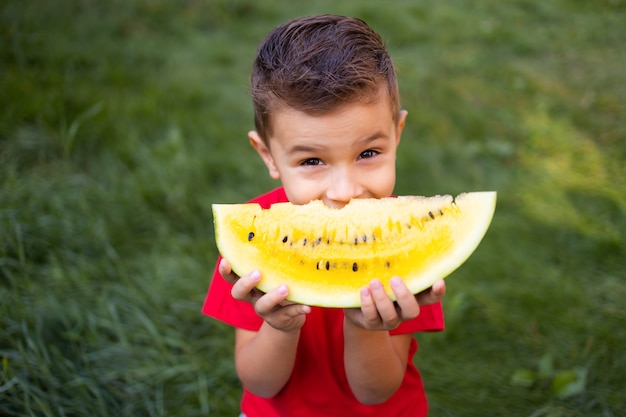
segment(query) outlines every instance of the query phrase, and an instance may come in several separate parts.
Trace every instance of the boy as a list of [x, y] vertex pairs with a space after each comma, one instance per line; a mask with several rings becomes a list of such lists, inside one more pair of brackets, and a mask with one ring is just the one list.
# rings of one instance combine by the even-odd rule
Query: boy
[[[430, 289], [416, 296], [410, 293], [399, 276], [392, 279], [392, 288], [398, 302], [392, 302], [377, 279], [361, 290], [362, 307], [354, 309], [325, 309], [286, 302], [290, 288], [282, 285], [265, 294], [254, 288], [262, 276], [258, 270], [241, 277], [234, 276], [227, 260], [220, 260], [202, 312], [235, 327], [235, 362], [238, 375], [243, 385], [242, 412], [246, 417], [305, 416], [423, 416], [427, 414], [427, 404], [421, 377], [412, 360], [417, 348], [413, 332], [443, 330], [443, 315], [440, 301], [446, 291], [443, 281], [439, 281]], [[329, 206], [339, 208], [354, 198], [379, 198], [391, 196], [395, 183], [395, 157], [407, 113], [400, 110], [395, 70], [381, 38], [361, 20], [341, 16], [323, 15], [296, 19], [273, 30], [262, 43], [255, 59], [251, 81], [256, 131], [249, 132], [249, 140], [265, 163], [272, 178], [281, 180], [283, 186], [253, 200], [265, 207], [281, 201], [303, 204], [318, 198]]]

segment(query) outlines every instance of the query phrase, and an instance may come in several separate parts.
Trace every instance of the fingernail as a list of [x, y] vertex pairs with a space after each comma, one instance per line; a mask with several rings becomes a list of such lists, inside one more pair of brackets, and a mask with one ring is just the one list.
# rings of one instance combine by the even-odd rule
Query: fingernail
[[361, 297], [368, 297], [370, 296], [369, 289], [366, 287], [365, 287], [360, 290]]
[[280, 285], [277, 290], [278, 290], [279, 295], [284, 296], [288, 294], [288, 289], [286, 285]]
[[377, 290], [382, 288], [382, 283], [377, 279], [370, 281], [370, 286], [373, 290]]
[[390, 285], [395, 288], [401, 288], [403, 283], [402, 284], [402, 280], [398, 277], [392, 277], [390, 281]]
[[255, 270], [250, 273], [250, 276], [249, 276], [252, 281], [258, 281], [261, 279], [261, 275], [260, 272]]

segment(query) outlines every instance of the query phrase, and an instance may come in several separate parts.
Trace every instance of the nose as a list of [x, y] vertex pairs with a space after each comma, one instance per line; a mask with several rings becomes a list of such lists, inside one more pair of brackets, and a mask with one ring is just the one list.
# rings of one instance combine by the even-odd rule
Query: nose
[[358, 174], [346, 168], [336, 168], [328, 178], [329, 183], [327, 185], [324, 202], [327, 206], [335, 208], [340, 208], [349, 203], [351, 199], [358, 198], [362, 196], [364, 192], [364, 188], [358, 180]]

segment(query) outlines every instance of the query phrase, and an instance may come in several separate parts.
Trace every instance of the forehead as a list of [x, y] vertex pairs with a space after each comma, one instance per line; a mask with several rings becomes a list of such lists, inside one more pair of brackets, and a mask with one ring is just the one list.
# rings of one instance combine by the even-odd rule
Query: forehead
[[377, 94], [363, 100], [339, 104], [323, 111], [310, 111], [297, 109], [277, 102], [272, 110], [270, 120], [271, 127], [268, 131], [268, 139], [278, 134], [280, 130], [301, 128], [303, 124], [320, 129], [331, 126], [353, 122], [368, 124], [373, 116], [378, 120], [386, 122], [391, 121], [397, 121], [398, 116], [396, 106], [392, 105], [391, 99], [386, 89], [381, 88]]
[[297, 145], [308, 145], [313, 144], [323, 146], [337, 145], [352, 141], [358, 141], [373, 137], [393, 137], [395, 130], [395, 122], [388, 98], [384, 98], [367, 103], [353, 103], [345, 104], [331, 111], [321, 115], [313, 115], [289, 108], [284, 108], [274, 114], [272, 133], [267, 137], [271, 148], [275, 144], [284, 149]]

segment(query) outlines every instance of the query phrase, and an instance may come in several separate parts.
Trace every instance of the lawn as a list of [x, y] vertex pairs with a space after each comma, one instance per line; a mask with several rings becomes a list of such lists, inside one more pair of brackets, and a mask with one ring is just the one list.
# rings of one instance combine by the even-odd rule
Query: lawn
[[403, 107], [410, 111], [398, 159], [397, 194], [451, 194], [475, 190], [498, 190], [498, 207], [491, 229], [471, 259], [449, 278], [445, 307], [447, 331], [417, 335], [421, 348], [415, 359], [425, 380], [433, 417], [501, 416], [626, 416], [626, 307], [626, 52], [626, 3], [622, 0], [406, 1], [330, 1], [304, 2], [235, 0], [30, 1], [3, 0], [0, 9], [0, 416], [237, 416], [240, 388], [232, 362], [233, 330], [199, 314], [216, 258], [210, 207], [216, 202], [242, 202], [275, 186], [247, 141], [245, 133], [253, 127], [247, 80], [255, 49], [268, 30], [294, 16], [328, 12], [362, 17], [385, 38], [398, 69]]

